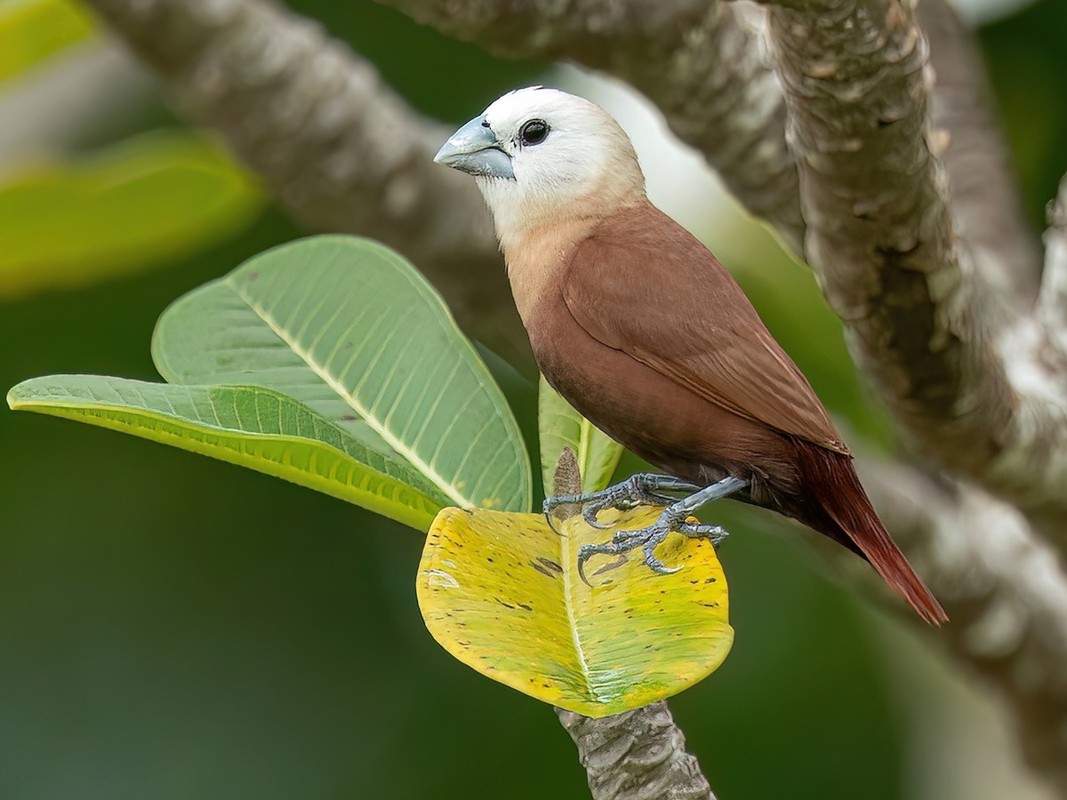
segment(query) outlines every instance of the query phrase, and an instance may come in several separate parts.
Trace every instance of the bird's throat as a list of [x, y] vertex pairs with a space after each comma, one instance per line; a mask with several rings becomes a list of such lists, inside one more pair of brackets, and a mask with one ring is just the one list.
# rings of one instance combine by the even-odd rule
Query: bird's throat
[[519, 231], [514, 238], [500, 240], [516, 306], [524, 323], [529, 331], [534, 310], [548, 292], [560, 290], [562, 274], [579, 245], [599, 221], [591, 218], [577, 218], [536, 225]]

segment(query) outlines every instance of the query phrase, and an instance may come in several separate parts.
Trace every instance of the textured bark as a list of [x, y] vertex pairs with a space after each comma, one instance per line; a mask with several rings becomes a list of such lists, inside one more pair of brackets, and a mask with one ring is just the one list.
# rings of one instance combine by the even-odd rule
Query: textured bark
[[991, 112], [992, 104], [983, 63], [973, 37], [965, 29], [947, 0], [921, 0], [916, 7], [918, 21], [929, 42], [929, 55], [936, 79], [932, 99], [932, 138], [944, 142], [942, 157], [951, 184], [950, 209], [957, 234], [966, 244], [980, 273], [992, 292], [1011, 300], [1019, 312], [1030, 307], [1036, 298], [1041, 272], [1041, 259], [1036, 236], [1025, 219], [1017, 180], [1002, 134]]
[[[685, 750], [685, 740], [665, 702], [657, 702], [636, 710], [595, 720], [557, 707], [556, 713], [578, 748], [580, 761], [585, 768], [593, 800], [715, 800], [696, 758]], [[554, 474], [553, 494], [557, 496], [581, 494], [581, 475], [575, 452], [565, 447], [557, 462]], [[559, 506], [555, 512], [564, 518], [578, 512], [577, 507]]]
[[659, 702], [636, 710], [605, 718], [593, 719], [557, 708], [557, 715], [577, 746], [581, 762], [585, 768], [593, 800], [715, 800], [694, 756], [685, 751], [684, 735], [674, 722], [665, 702]]
[[379, 79], [375, 69], [339, 42], [329, 39], [317, 24], [262, 0], [90, 0], [90, 4], [144, 63], [152, 68], [194, 118], [221, 131], [239, 158], [264, 178], [273, 193], [300, 219], [319, 229], [368, 235], [392, 245], [418, 264], [443, 293], [462, 324], [475, 336], [512, 355], [527, 352], [526, 338], [511, 303], [501, 302], [509, 293], [489, 216], [472, 181], [432, 163], [433, 153], [452, 131], [418, 115]]
[[672, 130], [684, 141], [701, 151], [729, 188], [752, 213], [771, 222], [789, 246], [799, 253], [803, 238], [796, 171], [784, 137], [785, 108], [761, 30], [761, 10], [705, 0], [633, 0], [619, 3], [608, 0], [528, 0], [510, 3], [499, 0], [379, 0], [451, 36], [473, 42], [502, 57], [533, 57], [567, 60], [605, 72], [632, 84], [659, 106]]
[[1000, 691], [1015, 721], [1020, 744], [1028, 763], [1062, 791], [1067, 791], [1067, 578], [1055, 554], [1016, 509], [978, 489], [938, 479], [899, 465], [867, 461], [860, 470], [873, 501], [891, 522], [894, 534], [951, 615], [951, 621], [940, 634], [954, 655]]
[[1055, 331], [1058, 337], [1057, 343], [1061, 352], [1067, 351], [1067, 174], [1061, 179], [1057, 200], [1049, 207], [1049, 226], [1044, 238], [1046, 255], [1040, 299], [1039, 312], [1041, 320], [1048, 330]]
[[769, 13], [770, 29], [790, 113], [790, 137], [801, 174], [801, 202], [807, 224], [807, 253], [831, 304], [845, 322], [853, 350], [875, 380], [884, 399], [924, 452], [1027, 510], [1033, 522], [1067, 546], [1067, 402], [1051, 390], [1058, 382], [1045, 357], [1050, 341], [1046, 331], [993, 290], [952, 228], [946, 172], [934, 154], [941, 146], [931, 129], [927, 105], [933, 77], [928, 67], [926, 41], [916, 23], [911, 3], [900, 0], [827, 0], [819, 4], [796, 1], [793, 8], [773, 7]]

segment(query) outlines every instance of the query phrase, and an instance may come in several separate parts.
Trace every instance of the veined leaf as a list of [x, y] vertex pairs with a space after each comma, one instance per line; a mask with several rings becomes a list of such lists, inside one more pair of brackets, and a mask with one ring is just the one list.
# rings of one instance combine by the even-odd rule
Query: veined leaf
[[248, 175], [206, 138], [186, 132], [158, 132], [132, 138], [91, 157], [37, 169], [0, 188], [0, 301], [45, 289], [68, 289], [128, 275], [179, 258], [228, 236], [252, 221], [262, 203], [262, 196]]
[[540, 441], [541, 466], [546, 496], [552, 494], [553, 478], [560, 455], [565, 447], [570, 447], [576, 456], [582, 480], [581, 492], [588, 493], [601, 490], [609, 484], [623, 451], [621, 446], [586, 420], [564, 399], [552, 388], [542, 376], [539, 385], [539, 409], [538, 422]]
[[157, 366], [173, 386], [94, 376], [55, 376], [23, 382], [7, 398], [12, 407], [78, 419], [227, 460], [341, 497], [423, 530], [443, 504], [526, 509], [530, 502], [530, 468], [518, 427], [500, 391], [434, 291], [407, 262], [383, 246], [355, 237], [321, 236], [294, 242], [253, 258], [225, 278], [202, 287], [176, 302], [161, 318], [152, 347]]
[[0, 0], [0, 81], [10, 79], [59, 51], [90, 36], [95, 31], [92, 16], [81, 4], [67, 0]]
[[543, 515], [445, 508], [430, 528], [417, 577], [418, 598], [425, 622], [435, 639], [459, 660], [487, 676], [541, 700], [589, 716], [600, 717], [639, 707], [675, 694], [709, 674], [723, 661], [732, 643], [726, 581], [713, 547], [708, 541], [672, 535], [657, 549], [657, 556], [680, 571], [666, 576], [654, 573], [643, 563], [641, 549], [616, 559], [597, 556], [586, 565], [592, 587], [581, 581], [576, 565], [580, 545], [608, 540], [615, 529], [632, 530], [654, 522], [660, 510], [646, 508], [615, 515], [612, 530], [594, 530], [578, 515], [560, 523], [560, 533], [551, 530]]
[[167, 444], [274, 475], [354, 503], [424, 531], [446, 501], [442, 494], [408, 466], [389, 460], [363, 446], [320, 415], [290, 397], [262, 387], [236, 386], [173, 386], [97, 376], [57, 375], [25, 381], [12, 389], [7, 396], [9, 406], [81, 421]]
[[365, 447], [390, 461], [409, 464], [454, 506], [528, 510], [531, 498], [529, 461], [517, 425], [499, 389], [439, 297], [414, 268], [393, 251], [368, 240], [339, 236], [319, 236], [287, 244], [255, 257], [224, 278], [197, 289], [172, 305], [160, 318], [153, 341], [153, 355], [159, 372], [170, 382], [188, 384], [253, 384], [273, 388], [302, 402]]

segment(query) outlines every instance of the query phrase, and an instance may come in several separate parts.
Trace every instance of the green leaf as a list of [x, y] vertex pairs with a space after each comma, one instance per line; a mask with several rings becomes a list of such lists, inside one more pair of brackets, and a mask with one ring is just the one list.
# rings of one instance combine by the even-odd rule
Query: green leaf
[[186, 256], [231, 235], [251, 222], [262, 204], [262, 195], [247, 175], [206, 138], [183, 131], [149, 133], [130, 139], [89, 158], [38, 168], [0, 188], [0, 301], [43, 290], [74, 288], [135, 273]]
[[636, 708], [678, 693], [715, 670], [728, 654], [734, 635], [728, 620], [728, 593], [725, 578], [713, 547], [705, 540], [672, 535], [657, 549], [657, 556], [680, 571], [667, 575], [654, 574], [644, 563], [640, 548], [622, 558], [593, 557], [587, 568], [592, 587], [580, 580], [576, 566], [578, 549], [582, 544], [607, 541], [615, 530], [633, 530], [656, 520], [660, 509], [602, 513], [601, 522], [613, 524], [609, 531], [593, 529], [578, 514], [559, 524], [559, 534], [551, 529], [542, 515], [445, 508], [430, 528], [417, 577], [417, 594], [424, 620], [435, 639], [457, 659], [487, 676], [545, 702], [589, 716], [600, 717]]
[[552, 494], [553, 478], [560, 455], [565, 447], [570, 447], [577, 459], [582, 481], [582, 492], [587, 493], [601, 490], [609, 484], [623, 451], [621, 446], [586, 420], [548, 384], [542, 375], [539, 385], [539, 409], [538, 422], [540, 441], [541, 466], [546, 496]]
[[393, 462], [408, 464], [454, 505], [527, 511], [532, 498], [529, 462], [516, 422], [498, 387], [436, 293], [410, 264], [392, 251], [369, 240], [339, 236], [321, 236], [290, 243], [256, 256], [226, 277], [195, 290], [171, 306], [160, 318], [153, 341], [153, 355], [159, 372], [172, 384], [260, 384], [292, 396], [332, 423], [364, 447]]
[[0, 81], [8, 80], [65, 48], [89, 37], [94, 31], [93, 18], [82, 5], [68, 0], [0, 0]]
[[57, 376], [28, 380], [11, 389], [6, 400], [13, 409], [35, 411], [116, 430], [216, 458], [285, 479], [359, 505], [424, 531], [446, 499], [409, 466], [387, 459], [361, 445], [329, 421], [292, 398], [262, 387], [174, 386], [98, 376]]

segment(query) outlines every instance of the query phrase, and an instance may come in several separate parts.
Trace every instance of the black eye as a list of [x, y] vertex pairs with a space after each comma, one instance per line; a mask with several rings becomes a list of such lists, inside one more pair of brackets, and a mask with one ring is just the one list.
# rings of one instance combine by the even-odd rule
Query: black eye
[[534, 119], [528, 121], [522, 125], [519, 134], [520, 143], [524, 146], [531, 146], [536, 145], [544, 141], [548, 134], [550, 129], [545, 121], [538, 119]]

